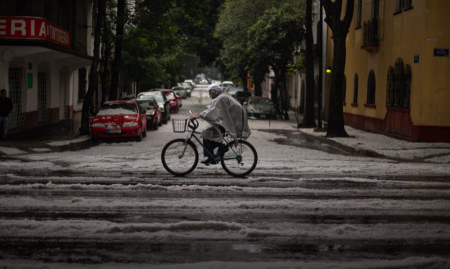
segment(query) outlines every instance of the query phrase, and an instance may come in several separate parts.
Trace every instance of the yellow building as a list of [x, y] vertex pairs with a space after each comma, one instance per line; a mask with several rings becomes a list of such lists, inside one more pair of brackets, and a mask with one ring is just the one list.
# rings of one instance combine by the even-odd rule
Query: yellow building
[[[345, 125], [372, 132], [380, 133], [410, 141], [437, 142], [450, 142], [450, 59], [449, 55], [450, 45], [450, 0], [355, 0], [355, 8], [354, 15], [347, 38], [347, 54], [345, 72], [345, 97], [343, 105]], [[327, 66], [332, 66], [332, 34], [328, 29]], [[330, 89], [329, 75], [326, 77], [326, 90]]]

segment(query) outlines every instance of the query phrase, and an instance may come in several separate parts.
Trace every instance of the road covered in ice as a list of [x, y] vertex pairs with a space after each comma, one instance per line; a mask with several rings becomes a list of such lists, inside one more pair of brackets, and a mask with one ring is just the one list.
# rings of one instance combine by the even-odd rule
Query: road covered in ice
[[[149, 131], [143, 142], [104, 142], [79, 151], [41, 152], [4, 157], [1, 163], [0, 206], [0, 267], [13, 268], [378, 268], [450, 268], [450, 170], [447, 164], [427, 162], [405, 162], [389, 158], [352, 155], [304, 135], [296, 126], [296, 120], [250, 120], [252, 134], [248, 141], [257, 149], [259, 160], [257, 169], [247, 178], [234, 178], [226, 174], [220, 165], [206, 166], [200, 165], [187, 177], [175, 177], [166, 172], [161, 163], [160, 153], [166, 142], [185, 135], [173, 133], [171, 124], [165, 125], [156, 131]], [[192, 97], [173, 118], [188, 117], [187, 108], [199, 113], [206, 104]]]

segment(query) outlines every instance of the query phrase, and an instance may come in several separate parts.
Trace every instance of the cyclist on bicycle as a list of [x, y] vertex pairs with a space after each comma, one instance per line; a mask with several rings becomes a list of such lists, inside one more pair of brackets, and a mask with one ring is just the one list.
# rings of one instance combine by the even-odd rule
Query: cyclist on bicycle
[[239, 102], [230, 95], [223, 93], [223, 90], [218, 83], [214, 83], [207, 88], [209, 95], [213, 100], [203, 112], [191, 116], [190, 120], [192, 121], [199, 118], [203, 119], [212, 125], [204, 129], [201, 135], [205, 149], [212, 153], [214, 153], [215, 148], [219, 148], [218, 152], [214, 154], [214, 158], [209, 156], [206, 150], [204, 152], [205, 159], [200, 162], [207, 165], [218, 163], [214, 160], [221, 156], [228, 151], [228, 147], [223, 142], [223, 136], [225, 133], [234, 140], [237, 145], [237, 139], [240, 138], [247, 139], [251, 133], [248, 124], [246, 112]]

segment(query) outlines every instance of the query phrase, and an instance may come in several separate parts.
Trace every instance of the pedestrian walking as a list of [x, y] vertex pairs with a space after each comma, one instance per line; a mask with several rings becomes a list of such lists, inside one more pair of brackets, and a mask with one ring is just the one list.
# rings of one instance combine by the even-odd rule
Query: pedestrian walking
[[11, 112], [13, 108], [13, 104], [10, 98], [7, 97], [7, 93], [5, 89], [2, 89], [0, 92], [1, 95], [0, 100], [0, 122], [1, 132], [2, 130], [1, 138], [2, 140], [6, 139], [7, 132], [8, 126], [8, 117]]

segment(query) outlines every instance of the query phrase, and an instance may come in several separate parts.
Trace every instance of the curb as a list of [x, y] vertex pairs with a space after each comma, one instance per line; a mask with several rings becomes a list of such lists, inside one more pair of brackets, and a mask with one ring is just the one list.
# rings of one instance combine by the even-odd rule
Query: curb
[[300, 128], [300, 132], [308, 137], [320, 140], [321, 143], [326, 144], [332, 146], [332, 147], [352, 154], [356, 154], [361, 156], [374, 157], [383, 157], [387, 158], [387, 156], [382, 155], [375, 151], [367, 149], [356, 149], [350, 146], [346, 145], [340, 143], [322, 136], [317, 136], [309, 134], [310, 133], [302, 132]]

